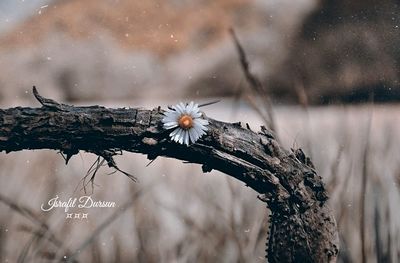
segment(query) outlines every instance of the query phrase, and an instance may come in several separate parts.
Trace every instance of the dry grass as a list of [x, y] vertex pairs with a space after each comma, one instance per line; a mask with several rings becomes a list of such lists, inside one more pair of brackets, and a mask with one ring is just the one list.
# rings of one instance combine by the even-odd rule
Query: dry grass
[[[134, 183], [121, 174], [106, 175], [112, 171], [102, 167], [96, 178], [93, 198], [116, 202], [119, 208], [89, 208], [89, 220], [66, 220], [63, 209], [43, 213], [39, 206], [57, 194], [63, 198], [82, 195], [81, 185], [74, 191], [87, 170], [96, 158], [84, 153], [74, 157], [69, 165], [65, 167], [62, 157], [51, 151], [24, 152], [0, 154], [0, 262], [43, 262], [74, 256], [77, 261], [84, 262], [264, 262], [268, 210], [263, 203], [258, 200], [255, 193], [237, 181], [217, 172], [202, 175], [200, 167], [167, 159], [158, 159], [146, 169], [147, 160], [142, 156], [127, 153], [117, 159], [122, 169], [138, 177], [140, 183]], [[293, 146], [302, 147], [310, 154], [320, 174], [324, 177], [331, 192], [331, 204], [334, 208], [340, 231], [342, 246], [339, 262], [361, 262], [361, 231], [363, 231], [366, 262], [398, 262], [400, 242], [400, 212], [397, 207], [400, 200], [398, 185], [400, 174], [400, 137], [400, 106], [374, 106], [310, 108], [306, 111], [296, 107], [275, 107], [277, 125], [281, 141], [289, 148]], [[262, 121], [244, 104], [234, 105], [236, 114], [232, 115], [231, 102], [223, 102], [205, 108], [207, 115], [226, 120], [249, 122], [254, 129]], [[360, 206], [362, 197], [365, 203], [363, 222], [365, 226], [360, 230]], [[362, 181], [363, 175], [366, 181], [364, 191]], [[368, 136], [368, 122], [370, 118], [371, 124]]]

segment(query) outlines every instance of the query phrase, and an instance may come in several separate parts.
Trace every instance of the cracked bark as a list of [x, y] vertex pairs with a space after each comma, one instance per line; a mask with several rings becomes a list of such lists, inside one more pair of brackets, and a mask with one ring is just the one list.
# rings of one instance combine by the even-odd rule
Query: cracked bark
[[316, 172], [311, 162], [300, 149], [289, 151], [282, 148], [268, 129], [264, 127], [257, 133], [243, 127], [238, 123], [226, 123], [209, 118], [209, 131], [197, 143], [187, 147], [170, 141], [168, 137], [169, 131], [165, 131], [162, 127], [163, 110], [159, 108], [148, 110], [136, 108], [126, 108], [112, 109], [99, 106], [77, 107], [58, 103], [52, 100], [41, 97], [34, 87], [34, 94], [43, 106], [39, 108], [19, 107], [0, 110], [0, 151], [8, 152], [32, 149], [48, 149], [59, 150], [67, 156], [67, 161], [80, 151], [90, 152], [103, 157], [107, 161], [109, 166], [117, 168], [112, 156], [121, 151], [126, 151], [146, 154], [150, 160], [160, 156], [174, 158], [202, 165], [203, 172], [218, 170], [243, 182], [260, 194], [259, 199], [265, 202], [271, 211], [269, 235], [267, 245], [267, 257], [269, 262], [335, 262], [338, 251], [338, 240], [336, 224], [327, 202], [328, 196], [321, 178]]

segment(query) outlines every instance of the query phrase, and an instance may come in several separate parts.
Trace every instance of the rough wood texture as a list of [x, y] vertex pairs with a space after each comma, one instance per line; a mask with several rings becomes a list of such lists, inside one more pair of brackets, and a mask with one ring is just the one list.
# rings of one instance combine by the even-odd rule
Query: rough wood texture
[[268, 240], [267, 257], [269, 262], [335, 262], [338, 251], [338, 243], [336, 223], [327, 204], [327, 194], [321, 177], [316, 174], [311, 162], [301, 150], [287, 151], [279, 145], [270, 131], [264, 127], [257, 133], [241, 127], [240, 123], [226, 123], [209, 118], [209, 132], [195, 144], [188, 147], [170, 141], [168, 137], [169, 132], [162, 128], [163, 109], [146, 110], [135, 108], [126, 108], [112, 109], [99, 106], [77, 107], [58, 103], [52, 100], [41, 97], [34, 88], [35, 97], [43, 104], [41, 108], [18, 107], [0, 110], [0, 151], [8, 152], [29, 149], [50, 149], [59, 150], [67, 156], [67, 161], [81, 150], [102, 156], [112, 168], [116, 166], [112, 158], [117, 152], [126, 151], [146, 154], [151, 160], [159, 156], [163, 156], [201, 164], [204, 172], [216, 169], [238, 179], [259, 193], [259, 198], [266, 203], [271, 211], [269, 241]]

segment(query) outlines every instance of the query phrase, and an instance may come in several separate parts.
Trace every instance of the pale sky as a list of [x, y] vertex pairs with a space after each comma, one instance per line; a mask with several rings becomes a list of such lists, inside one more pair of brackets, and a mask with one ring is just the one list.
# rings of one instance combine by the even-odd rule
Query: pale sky
[[27, 17], [34, 15], [39, 15], [40, 9], [46, 5], [46, 4], [52, 0], [0, 0], [0, 34], [11, 28], [15, 23], [20, 21]]

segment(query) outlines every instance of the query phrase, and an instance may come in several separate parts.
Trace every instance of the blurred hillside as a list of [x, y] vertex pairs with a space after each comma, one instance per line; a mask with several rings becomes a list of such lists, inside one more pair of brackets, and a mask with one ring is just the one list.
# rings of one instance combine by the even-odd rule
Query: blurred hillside
[[395, 1], [352, 1], [350, 5], [347, 1], [313, 0], [290, 1], [232, 0], [206, 1], [202, 0], [188, 1], [171, 0], [167, 1], [89, 0], [58, 0], [39, 7], [32, 12], [25, 21], [0, 37], [0, 99], [4, 101], [30, 98], [26, 93], [34, 84], [53, 98], [72, 101], [83, 100], [164, 98], [175, 99], [215, 96], [233, 96], [240, 90], [246, 90], [246, 86], [231, 39], [228, 34], [228, 28], [234, 27], [249, 56], [253, 72], [262, 78], [268, 93], [278, 102], [295, 102], [328, 103], [334, 101], [353, 102], [367, 100], [374, 91], [376, 100], [392, 100], [400, 98], [398, 64], [400, 57], [397, 47], [399, 43], [399, 8]]
[[242, 76], [235, 51], [228, 34], [229, 27], [235, 28], [249, 53], [256, 73], [272, 74], [272, 70], [281, 61], [286, 50], [284, 46], [286, 35], [290, 35], [314, 4], [312, 0], [304, 0], [294, 4], [289, 1], [270, 1], [266, 4], [262, 1], [238, 0], [206, 1], [134, 1], [60, 0], [38, 9], [25, 21], [0, 39], [0, 72], [1, 97], [6, 101], [16, 96], [29, 98], [25, 93], [34, 83], [54, 98], [71, 100], [136, 98], [167, 97], [181, 98], [212, 95], [221, 96], [232, 94], [239, 84]]
[[290, 91], [305, 88], [312, 102], [328, 103], [338, 101], [354, 103], [368, 101], [372, 93], [375, 101], [398, 101], [400, 97], [399, 76], [400, 54], [399, 50], [400, 40], [400, 9], [398, 1], [389, 0], [377, 1], [370, 0], [366, 1], [322, 0], [320, 5], [304, 22], [285, 62], [273, 79], [265, 79], [278, 95], [292, 99]]

